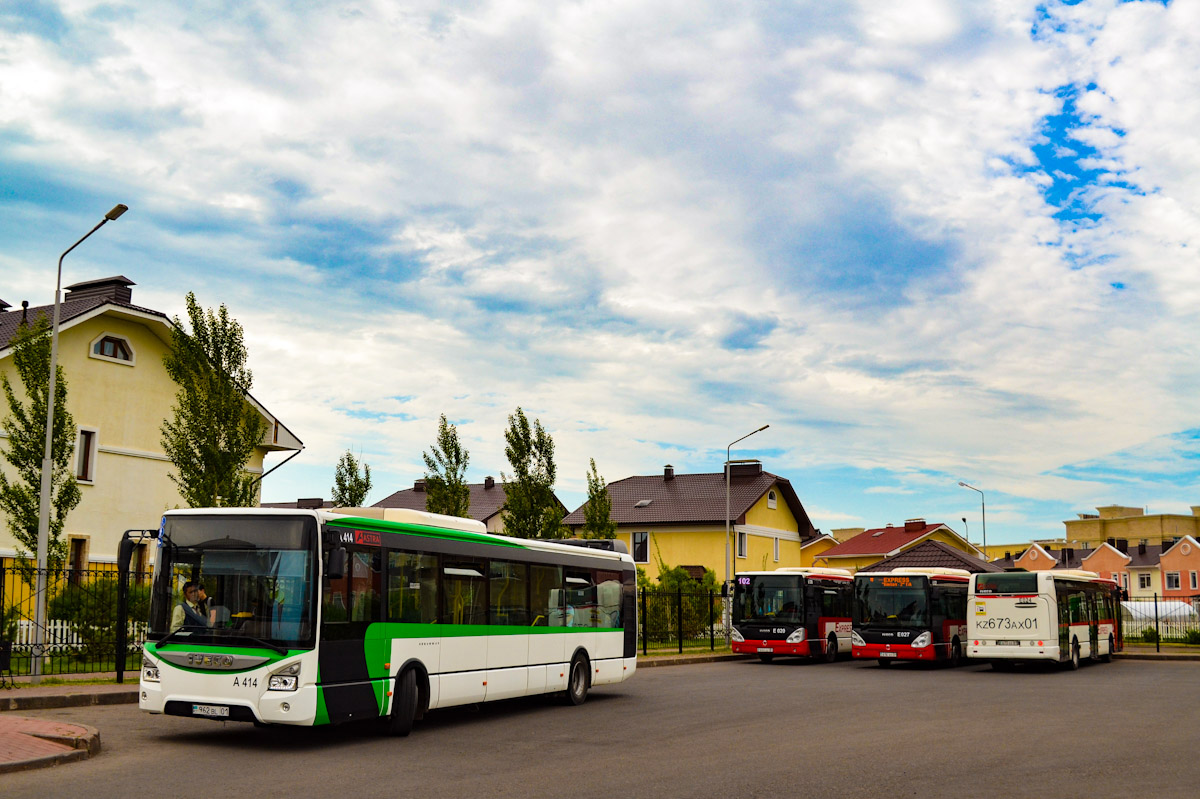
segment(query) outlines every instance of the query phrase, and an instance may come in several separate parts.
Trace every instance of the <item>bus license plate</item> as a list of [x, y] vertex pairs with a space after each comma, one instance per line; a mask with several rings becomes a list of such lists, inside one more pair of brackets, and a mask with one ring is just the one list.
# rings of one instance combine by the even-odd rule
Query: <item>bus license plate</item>
[[210, 717], [228, 717], [230, 709], [226, 706], [220, 706], [197, 704], [192, 705], [193, 714], [196, 715]]
[[1018, 640], [997, 640], [995, 644], [1002, 646], [1020, 646], [1021, 642]]
[[772, 653], [774, 648], [769, 647], [758, 647], [757, 650], [760, 653]]
[[897, 653], [893, 652], [880, 652], [878, 657], [885, 658], [893, 658], [897, 657]]

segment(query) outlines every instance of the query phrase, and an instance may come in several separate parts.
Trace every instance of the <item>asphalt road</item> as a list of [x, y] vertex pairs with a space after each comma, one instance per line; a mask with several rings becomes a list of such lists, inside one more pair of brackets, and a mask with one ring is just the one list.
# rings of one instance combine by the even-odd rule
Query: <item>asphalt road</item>
[[845, 661], [830, 666], [781, 660], [771, 664], [737, 661], [641, 670], [628, 683], [596, 689], [582, 707], [565, 707], [540, 697], [430, 713], [407, 740], [382, 737], [369, 728], [282, 729], [142, 714], [135, 705], [24, 712], [98, 726], [104, 751], [90, 761], [0, 777], [0, 797], [25, 797], [285, 797], [422, 797], [849, 797], [1197, 797], [1200, 786], [1200, 664], [1124, 661], [1082, 667], [1077, 673], [1051, 669], [1000, 673], [983, 666], [936, 670]]

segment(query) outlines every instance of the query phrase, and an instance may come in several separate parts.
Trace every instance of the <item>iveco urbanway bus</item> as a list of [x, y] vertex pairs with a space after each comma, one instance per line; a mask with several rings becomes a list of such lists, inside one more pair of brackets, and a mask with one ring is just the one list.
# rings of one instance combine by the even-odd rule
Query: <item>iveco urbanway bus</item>
[[590, 687], [624, 681], [636, 670], [636, 569], [628, 553], [487, 534], [479, 522], [407, 510], [355, 508], [338, 511], [255, 509], [178, 510], [164, 515], [159, 536], [148, 635], [141, 674], [140, 707], [152, 713], [275, 724], [314, 725], [381, 718], [394, 734], [404, 734], [429, 709], [558, 691], [572, 704], [582, 704]]
[[875, 659], [884, 668], [895, 660], [942, 661], [958, 666], [964, 657], [967, 596], [970, 573], [964, 569], [908, 567], [886, 572], [858, 572], [854, 578], [853, 657], [857, 659]]
[[781, 568], [774, 571], [740, 572], [735, 577], [733, 608], [732, 652], [755, 654], [764, 662], [770, 662], [777, 655], [819, 657], [831, 662], [849, 648], [851, 629], [850, 611], [852, 586], [849, 570], [833, 568]]
[[1015, 663], [1049, 660], [1068, 664], [1072, 669], [1078, 668], [1081, 658], [1108, 660], [1121, 648], [1119, 589], [1115, 583], [1092, 572], [1076, 570], [1055, 570], [1034, 572], [1008, 572], [972, 575], [968, 604], [968, 657], [992, 662], [994, 668], [1003, 669]]

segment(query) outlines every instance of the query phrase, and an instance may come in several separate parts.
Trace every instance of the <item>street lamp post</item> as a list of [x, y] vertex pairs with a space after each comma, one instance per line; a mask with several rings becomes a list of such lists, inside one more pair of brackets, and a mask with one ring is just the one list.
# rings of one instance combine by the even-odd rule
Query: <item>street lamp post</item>
[[[725, 524], [726, 540], [726, 559], [725, 582], [727, 598], [731, 600], [732, 594], [732, 566], [730, 536], [731, 523], [730, 518], [730, 461], [731, 449], [733, 445], [768, 428], [769, 423], [733, 441], [727, 447], [727, 455], [724, 467], [726, 480]], [[726, 646], [730, 644], [731, 630], [730, 620], [726, 621], [725, 628]], [[727, 611], [732, 606], [726, 604]]]
[[984, 492], [976, 487], [959, 480], [958, 485], [980, 493], [981, 497], [981, 510], [983, 549], [986, 561], [988, 558], [986, 539], [986, 509]]
[[970, 543], [969, 530], [969, 525], [967, 521], [966, 517], [960, 517], [964, 525], [964, 535], [966, 538], [968, 543]]
[[56, 382], [58, 337], [62, 267], [63, 261], [69, 253], [106, 223], [115, 220], [128, 210], [127, 206], [118, 204], [106, 214], [101, 221], [60, 256], [58, 264], [51, 330], [51, 348], [47, 402], [44, 452], [41, 468], [41, 474], [37, 544], [37, 571], [35, 595], [35, 624], [31, 676], [33, 684], [40, 682], [44, 644], [46, 601], [47, 556], [52, 478], [52, 448]]

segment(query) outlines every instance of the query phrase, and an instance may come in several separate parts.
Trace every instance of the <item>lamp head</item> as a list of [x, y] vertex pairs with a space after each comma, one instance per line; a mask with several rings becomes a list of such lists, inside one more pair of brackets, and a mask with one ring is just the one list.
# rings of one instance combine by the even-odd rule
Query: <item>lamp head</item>
[[111, 210], [105, 214], [105, 219], [108, 221], [113, 221], [120, 217], [124, 213], [129, 209], [125, 204], [118, 204]]

